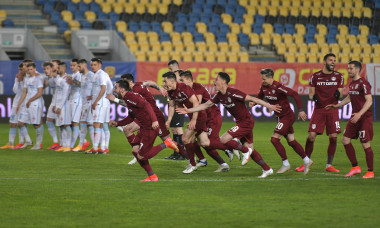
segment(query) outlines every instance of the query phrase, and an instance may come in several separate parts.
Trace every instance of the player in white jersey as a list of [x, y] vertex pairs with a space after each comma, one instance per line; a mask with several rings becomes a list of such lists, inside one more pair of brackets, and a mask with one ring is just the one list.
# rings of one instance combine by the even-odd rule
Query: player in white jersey
[[[101, 147], [99, 151], [98, 149], [98, 153], [109, 153], [109, 148], [110, 132], [108, 126], [109, 121], [110, 123], [110, 102], [107, 98], [106, 101], [107, 109], [105, 119], [105, 124], [103, 124], [102, 136], [101, 141]], [[109, 76], [106, 79], [106, 95], [113, 94], [113, 84]]]
[[80, 85], [81, 85], [81, 89], [82, 109], [80, 121], [80, 137], [79, 144], [71, 151], [81, 151], [85, 150], [91, 144], [86, 140], [87, 130], [87, 125], [88, 127], [90, 136], [92, 143], [94, 136], [94, 132], [91, 108], [91, 104], [92, 96], [91, 98], [92, 86], [92, 82], [94, 73], [88, 70], [87, 65], [87, 61], [84, 59], [80, 59], [78, 62], [79, 70], [82, 75]]
[[106, 94], [107, 80], [108, 74], [101, 69], [102, 65], [102, 60], [99, 58], [92, 58], [91, 61], [91, 69], [94, 73], [92, 87], [92, 103], [91, 108], [93, 116], [93, 122], [95, 130], [94, 135], [93, 148], [85, 153], [89, 153], [96, 154], [98, 151], [98, 147], [101, 137], [101, 133], [103, 128], [103, 124], [106, 119], [107, 110], [106, 97], [105, 99]]
[[56, 118], [56, 114], [53, 111], [53, 107], [55, 103], [55, 92], [57, 77], [57, 72], [53, 72], [53, 63], [51, 62], [44, 62], [43, 64], [43, 68], [44, 72], [48, 79], [47, 80], [46, 84], [50, 87], [52, 95], [52, 100], [50, 105], [48, 109], [46, 122], [48, 129], [49, 133], [51, 136], [53, 140], [53, 144], [49, 147], [46, 149], [50, 149], [54, 150], [59, 148], [60, 146], [58, 140], [56, 129], [56, 128], [53, 122]]
[[71, 69], [73, 73], [72, 76], [67, 78], [67, 82], [71, 85], [71, 89], [69, 98], [71, 111], [72, 123], [73, 132], [72, 137], [70, 148], [74, 148], [74, 146], [79, 135], [79, 125], [81, 114], [82, 107], [81, 86], [81, 73], [79, 72], [78, 63], [78, 59], [72, 59], [70, 66]]
[[62, 134], [62, 147], [55, 151], [61, 151], [66, 152], [71, 151], [70, 145], [71, 143], [72, 131], [70, 126], [71, 124], [71, 113], [69, 100], [70, 86], [67, 82], [68, 75], [66, 73], [67, 66], [65, 62], [58, 63], [58, 74], [60, 75], [57, 79], [55, 95], [55, 103], [53, 107], [53, 112], [57, 114], [56, 122], [56, 126], [60, 127]]
[[15, 146], [14, 145], [14, 141], [16, 136], [17, 130], [18, 116], [16, 112], [16, 107], [17, 109], [19, 99], [23, 91], [24, 83], [24, 79], [25, 73], [23, 70], [23, 65], [24, 64], [20, 63], [18, 69], [19, 67], [19, 71], [16, 75], [14, 84], [13, 89], [13, 91], [15, 94], [12, 104], [11, 114], [9, 122], [10, 122], [9, 141], [6, 145], [0, 147], [0, 149], [16, 149], [21, 147], [24, 143], [24, 138], [21, 133], [21, 131], [19, 131], [19, 142], [20, 143]]
[[36, 131], [36, 144], [30, 149], [35, 150], [42, 149], [43, 131], [43, 125], [41, 124], [42, 120], [43, 106], [43, 100], [42, 96], [43, 92], [43, 79], [41, 75], [37, 75], [36, 69], [36, 65], [33, 63], [28, 63], [27, 66], [30, 77], [25, 81], [24, 88], [23, 92], [20, 98], [19, 103], [16, 110], [19, 111], [21, 105], [24, 100], [26, 101], [25, 106], [26, 107], [25, 112], [21, 114], [18, 123], [19, 127], [23, 127], [27, 123], [30, 121], [31, 124], [33, 124]]

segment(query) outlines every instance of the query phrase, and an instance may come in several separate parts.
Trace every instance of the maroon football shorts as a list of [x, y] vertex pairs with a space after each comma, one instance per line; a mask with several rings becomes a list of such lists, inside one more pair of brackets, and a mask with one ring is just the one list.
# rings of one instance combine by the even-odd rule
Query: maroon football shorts
[[149, 154], [149, 153], [153, 146], [156, 138], [158, 135], [158, 129], [153, 130], [140, 129], [135, 137], [133, 141], [133, 143], [139, 145], [139, 155], [144, 157], [142, 160], [150, 159], [153, 156]]
[[321, 111], [315, 109], [313, 113], [312, 117], [310, 121], [308, 132], [315, 132], [318, 134], [323, 134], [325, 126], [326, 128], [326, 134], [329, 135], [335, 133], [341, 133], [341, 130], [339, 120], [339, 114], [337, 108], [336, 110], [324, 111], [325, 110]]
[[278, 122], [275, 129], [274, 128], [274, 132], [280, 135], [285, 136], [289, 134], [293, 134], [294, 133], [293, 124], [295, 121], [295, 116], [294, 114], [290, 114], [281, 117], [277, 117]]
[[243, 125], [237, 125], [233, 127], [227, 131], [233, 138], [238, 138], [242, 143], [245, 142], [249, 143], [249, 144], [253, 143], [253, 132], [254, 122], [253, 124], [247, 125], [241, 126]]
[[212, 117], [208, 117], [208, 119], [206, 123], [207, 127], [207, 132], [209, 139], [216, 138], [214, 139], [218, 139], [219, 138], [219, 134], [222, 124], [222, 119], [221, 115], [216, 115]]
[[361, 143], [365, 143], [373, 140], [373, 119], [372, 115], [370, 116], [363, 117], [355, 124], [350, 121], [347, 122], [346, 128], [344, 132], [344, 136], [352, 139], [356, 139], [359, 137]]

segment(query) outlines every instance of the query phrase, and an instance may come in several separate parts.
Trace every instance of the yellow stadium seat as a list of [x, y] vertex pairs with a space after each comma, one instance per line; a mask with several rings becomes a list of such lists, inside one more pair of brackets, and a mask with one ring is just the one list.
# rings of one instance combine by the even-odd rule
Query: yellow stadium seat
[[301, 9], [300, 7], [300, 12], [301, 16], [308, 17], [310, 16], [310, 8], [306, 8], [302, 7]]
[[292, 0], [292, 7], [300, 7], [301, 5], [301, 0]]
[[67, 42], [70, 43], [71, 41], [71, 30], [66, 30], [64, 33], [64, 37]]
[[221, 14], [221, 16], [222, 22], [228, 25], [231, 23], [232, 23], [232, 16], [230, 14], [226, 14], [225, 13]]
[[157, 52], [161, 52], [161, 43], [159, 41], [155, 41], [153, 42], [148, 42], [150, 43], [150, 47], [151, 51]]
[[324, 17], [330, 18], [331, 14], [331, 9], [329, 8], [323, 8], [321, 11], [321, 16], [325, 16]]
[[137, 45], [137, 50], [138, 48], [138, 44], [134, 39], [130, 39], [126, 38], [125, 41], [126, 45], [129, 47], [130, 46]]
[[219, 52], [229, 53], [229, 47], [227, 42], [219, 42], [218, 44]]
[[317, 45], [319, 46], [319, 53], [326, 53], [326, 54], [330, 52], [330, 49], [328, 44], [324, 43], [325, 44], [321, 44]]
[[295, 27], [296, 33], [300, 35], [304, 35], [306, 33], [306, 29], [305, 25], [301, 24], [296, 24]]
[[168, 13], [168, 9], [167, 4], [166, 6], [162, 6], [158, 7], [158, 12], [161, 14], [166, 15]]
[[315, 36], [315, 41], [318, 45], [326, 43], [325, 39], [325, 35], [317, 34]]
[[146, 6], [147, 8], [147, 12], [150, 14], [156, 14], [158, 10], [158, 6], [154, 4], [150, 4]]
[[82, 0], [71, 0], [72, 2], [76, 4], [80, 2]]
[[[324, 61], [324, 57], [327, 53], [324, 54], [320, 53], [319, 53], [317, 57], [318, 61], [318, 62], [322, 63]], [[337, 56], [337, 60], [338, 58], [340, 56]]]
[[158, 53], [156, 52], [150, 51], [152, 52], [149, 52], [147, 53], [148, 61], [155, 62], [157, 62], [159, 58], [158, 57]]
[[319, 23], [316, 27], [316, 28], [318, 32], [318, 34], [322, 35], [326, 35], [327, 33], [327, 29], [326, 25], [320, 24]]
[[228, 57], [228, 62], [238, 62], [238, 58], [237, 53], [230, 53], [226, 56]]
[[314, 8], [309, 12], [311, 12], [310, 15], [316, 17], [320, 17], [321, 13], [321, 11], [324, 11], [319, 9], [320, 8]]
[[[353, 60], [360, 61], [360, 56], [355, 54], [351, 53], [349, 56], [351, 62]], [[347, 63], [349, 62], [344, 62]]]
[[182, 38], [182, 39], [184, 43], [188, 43], [193, 42], [193, 37], [191, 33], [189, 32], [184, 32], [181, 34]]
[[[65, 10], [64, 9], [61, 13], [61, 17], [64, 21], [69, 22], [73, 20], [73, 17], [72, 12]], [[86, 10], [86, 14], [88, 12], [92, 13], [95, 18], [96, 18], [96, 16], [93, 12], [87, 11]]]
[[176, 52], [180, 53], [184, 51], [184, 46], [182, 42], [176, 42], [178, 43], [173, 43], [174, 51], [175, 52]]
[[107, 14], [111, 12], [112, 8], [110, 4], [102, 4], [101, 7], [103, 12]]
[[269, 5], [269, 1], [259, 1], [259, 5], [264, 7], [268, 7]]
[[146, 54], [143, 52], [138, 52], [134, 54], [136, 55], [135, 56], [137, 60], [138, 61], [142, 61], [140, 62], [146, 61]]
[[149, 2], [149, 0], [139, 0], [139, 3], [143, 5], [147, 5]]
[[365, 25], [359, 25], [359, 27], [360, 35], [367, 36], [368, 36], [369, 32], [369, 28]]
[[124, 12], [124, 5], [120, 3], [114, 3], [113, 5], [112, 3], [113, 9], [113, 11], [119, 14], [123, 12]]
[[173, 52], [170, 53], [170, 58], [172, 59], [176, 59], [177, 61], [181, 61], [181, 53]]
[[195, 50], [195, 45], [192, 41], [191, 43], [184, 43], [186, 44], [185, 47], [186, 51], [189, 52], [193, 53]]
[[306, 55], [307, 57], [307, 61], [310, 63], [314, 63], [318, 62], [318, 58], [317, 55], [313, 54], [310, 54], [310, 53]]
[[281, 3], [282, 7], [285, 8], [290, 8], [290, 7], [292, 0], [282, 0]]
[[280, 0], [271, 0], [270, 2], [270, 6], [273, 7], [279, 7], [280, 5]]
[[240, 27], [242, 33], [249, 34], [251, 33], [251, 25], [249, 24], [241, 24]]
[[341, 45], [347, 44], [347, 35], [337, 35], [336, 38], [338, 44]]
[[308, 46], [309, 53], [314, 54], [315, 54], [319, 53], [319, 49], [317, 44], [315, 43], [309, 43]]
[[230, 26], [231, 33], [238, 34], [240, 33], [240, 25], [236, 23], [231, 23]]
[[358, 35], [357, 38], [357, 44], [358, 42], [361, 46], [362, 45], [368, 44], [368, 36], [360, 35]]
[[135, 36], [137, 40], [138, 43], [143, 42], [148, 42], [147, 35], [148, 34], [142, 31], [137, 31], [139, 32], [136, 32]]
[[216, 54], [216, 58], [217, 62], [226, 62], [227, 61], [226, 56], [226, 54], [222, 52], [217, 52]]
[[271, 36], [270, 34], [262, 33], [260, 35], [261, 44], [264, 45], [271, 45]]
[[205, 42], [196, 42], [195, 45], [197, 49], [197, 52], [202, 53], [206, 53], [207, 51], [207, 46]]
[[363, 10], [363, 16], [365, 17], [372, 18], [372, 12], [370, 8], [366, 7], [364, 7]]
[[363, 44], [365, 45], [361, 45], [363, 49], [363, 55], [371, 55], [372, 54], [372, 50], [371, 45], [367, 44]]
[[286, 45], [283, 43], [279, 43], [278, 45], [277, 43], [276, 50], [277, 50], [277, 54], [282, 55], [284, 55], [286, 52]]
[[372, 63], [380, 63], [380, 56], [378, 55], [371, 55]]
[[139, 44], [139, 48], [140, 52], [145, 52], [146, 54], [146, 52], [150, 51], [150, 46], [148, 42], [143, 42], [141, 43], [137, 43]]
[[350, 45], [353, 46], [357, 44], [357, 40], [355, 35], [348, 35], [348, 36], [347, 40]]
[[272, 16], [277, 17], [278, 13], [278, 12], [276, 7], [268, 7], [268, 15]]
[[286, 7], [280, 7], [278, 12], [280, 16], [288, 17], [289, 15], [289, 9]]
[[176, 32], [172, 32], [170, 35], [171, 39], [173, 43], [176, 42], [182, 42], [182, 38], [180, 33]]
[[306, 54], [300, 53], [298, 54], [296, 54], [296, 62], [301, 63], [305, 63], [306, 61]]
[[342, 7], [342, 1], [340, 0], [335, 0], [333, 1], [334, 5], [334, 8], [337, 9], [341, 9]]
[[209, 32], [208, 32], [204, 34], [204, 37], [207, 44], [211, 43], [215, 43], [215, 35], [213, 33]]
[[349, 44], [344, 44], [340, 46], [341, 51], [339, 52], [343, 55], [349, 55], [351, 51], [351, 48]]
[[356, 0], [352, 1], [354, 2], [354, 7], [357, 8], [362, 8], [363, 6], [363, 1], [361, 0]]
[[282, 35], [283, 44], [284, 43], [287, 45], [291, 43], [293, 43], [293, 36], [291, 34], [285, 33]]
[[130, 3], [126, 3], [125, 5], [124, 3], [124, 10], [126, 13], [133, 14], [135, 11], [135, 4]]
[[341, 9], [342, 16], [345, 17], [350, 18], [351, 16], [351, 9], [349, 8], [345, 8]]
[[160, 53], [159, 58], [160, 56], [160, 61], [163, 62], [167, 63], [169, 60], [169, 54], [166, 52], [162, 52], [164, 53]]
[[344, 8], [352, 8], [353, 6], [353, 1], [351, 0], [344, 0], [343, 4], [344, 2]]
[[197, 22], [196, 25], [197, 30], [198, 32], [203, 34], [207, 32], [207, 25], [205, 23], [201, 22]]
[[259, 45], [260, 43], [260, 36], [256, 33], [251, 33], [250, 35], [249, 33], [250, 43], [252, 45]]
[[236, 43], [230, 43], [230, 52], [233, 53], [239, 53], [240, 51], [240, 45], [237, 41]]
[[203, 62], [204, 61], [204, 57], [203, 53], [195, 52], [194, 54], [193, 52], [193, 57], [195, 62]]
[[207, 50], [208, 52], [212, 52], [214, 53], [218, 52], [218, 47], [216, 43], [214, 42], [212, 43], [208, 43], [207, 46]]
[[285, 61], [288, 63], [295, 63], [296, 59], [295, 55], [290, 53], [286, 53], [288, 54], [285, 54]]
[[308, 52], [308, 45], [304, 43], [299, 43], [301, 44], [296, 43], [296, 44], [298, 48], [298, 53], [303, 54], [307, 54]]
[[161, 42], [161, 46], [164, 52], [168, 52], [168, 53], [173, 51], [172, 44], [172, 43], [168, 41], [163, 41], [165, 42]]
[[316, 8], [320, 9], [322, 5], [322, 4], [321, 0], [313, 0], [312, 5], [313, 5], [313, 9], [317, 9]]
[[[331, 43], [330, 45], [329, 43], [330, 51], [330, 52], [336, 54], [340, 53], [340, 49], [339, 44], [335, 43]], [[328, 53], [321, 53], [325, 55]]]
[[254, 19], [253, 15], [245, 14], [243, 16], [244, 20], [244, 24], [250, 25], [253, 24], [254, 20]]
[[262, 16], [266, 16], [267, 14], [267, 8], [265, 7], [259, 6], [255, 9], [257, 10], [256, 13], [257, 14], [261, 15]]
[[140, 5], [136, 5], [135, 11], [140, 14], [141, 14], [145, 13], [146, 9], [145, 10], [145, 5], [139, 4]]
[[182, 52], [182, 58], [184, 62], [192, 62], [193, 61], [192, 58], [192, 53], [188, 52]]
[[257, 12], [255, 7], [250, 7], [246, 8], [246, 15], [253, 17]]
[[312, 2], [309, 0], [303, 0], [302, 2], [302, 6], [305, 8], [311, 8], [312, 6]]
[[238, 55], [240, 63], [241, 62], [249, 62], [249, 56], [247, 52], [240, 52]]
[[83, 0], [84, 3], [89, 4], [93, 1], [91, 0]]
[[351, 51], [352, 51], [353, 54], [357, 55], [361, 55], [362, 53], [362, 48], [360, 44], [356, 44], [358, 45], [353, 46]]
[[159, 41], [159, 37], [157, 33], [155, 32], [151, 32], [151, 31], [147, 33], [147, 34], [149, 41], [150, 42], [154, 42]]
[[373, 44], [372, 47], [372, 53], [376, 55], [380, 56], [380, 44]]
[[347, 35], [348, 33], [348, 27], [345, 25], [340, 24], [339, 26], [338, 24], [338, 31], [340, 35]]
[[215, 57], [214, 53], [210, 52], [205, 52], [207, 53], [204, 53], [206, 63], [207, 62], [215, 62], [216, 60], [216, 55]]
[[162, 0], [162, 2], [161, 0], [162, 4], [169, 5], [171, 2], [171, 0]]
[[135, 34], [133, 32], [129, 31], [126, 31], [122, 34], [124, 34], [124, 38], [127, 40], [135, 40]]
[[182, 5], [182, 2], [184, 1], [180, 0], [173, 0], [173, 4], [178, 5], [178, 6]]
[[289, 10], [290, 17], [291, 16], [298, 17], [299, 15], [299, 8], [297, 7], [291, 7]]
[[273, 27], [272, 25], [268, 23], [265, 23], [262, 25], [264, 33], [268, 34], [272, 34], [273, 32]]
[[282, 37], [281, 35], [277, 33], [273, 33], [272, 36], [272, 41], [273, 45], [278, 45], [276, 44], [282, 43]]
[[297, 53], [297, 45], [293, 43], [292, 43], [288, 45], [287, 46], [287, 53], [289, 54], [293, 54], [293, 55]]
[[73, 20], [69, 22], [69, 26], [71, 30], [76, 30], [80, 29], [80, 23], [78, 21], [74, 20]]
[[371, 56], [369, 55], [362, 55], [361, 62], [366, 64], [371, 63]]
[[341, 54], [337, 57], [339, 57], [339, 62], [342, 63], [347, 63], [351, 60], [350, 59], [349, 55], [345, 55]]
[[123, 33], [127, 31], [127, 26], [126, 22], [122, 21], [116, 21], [115, 26], [117, 31]]
[[0, 9], [0, 20], [5, 20], [7, 16], [7, 14], [6, 10], [2, 9]]
[[228, 43], [231, 43], [238, 42], [238, 38], [236, 34], [232, 33], [227, 33], [226, 37], [227, 36]]
[[363, 9], [364, 8], [359, 9], [353, 8], [351, 10], [351, 16], [360, 18], [362, 17]]
[[84, 11], [84, 18], [85, 18], [90, 22], [92, 23], [93, 22], [96, 20], [96, 14], [94, 12], [90, 11], [86, 11], [85, 13]]
[[171, 33], [173, 30], [173, 24], [171, 22], [163, 21], [161, 25], [164, 32], [167, 33]]

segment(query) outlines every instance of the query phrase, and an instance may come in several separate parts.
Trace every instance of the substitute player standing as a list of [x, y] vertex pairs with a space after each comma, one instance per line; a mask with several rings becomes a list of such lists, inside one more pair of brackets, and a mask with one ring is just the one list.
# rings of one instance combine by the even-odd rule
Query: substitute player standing
[[[336, 59], [336, 57], [332, 52], [324, 56], [323, 69], [313, 74], [310, 79], [309, 84], [309, 98], [315, 102], [314, 110], [310, 122], [308, 132], [308, 136], [306, 141], [305, 150], [306, 155], [310, 158], [313, 151], [314, 142], [317, 135], [322, 135], [326, 126], [326, 133], [329, 137], [328, 156], [327, 160], [326, 171], [331, 172], [341, 172], [332, 166], [332, 164], [335, 153], [337, 142], [337, 134], [341, 132], [338, 110], [326, 110], [325, 106], [329, 104], [337, 104], [339, 99], [343, 96], [343, 86], [344, 80], [341, 73], [334, 71]], [[300, 167], [296, 168], [296, 171], [300, 172], [304, 172], [304, 164]]]
[[355, 150], [351, 143], [351, 139], [355, 139], [359, 138], [365, 153], [368, 171], [362, 178], [374, 178], [373, 165], [373, 157], [374, 155], [370, 143], [373, 137], [373, 115], [371, 109], [372, 102], [371, 90], [371, 86], [367, 80], [360, 77], [360, 73], [362, 66], [359, 61], [350, 61], [348, 64], [348, 74], [352, 81], [349, 86], [349, 95], [338, 104], [331, 104], [326, 106], [326, 109], [334, 109], [345, 105], [351, 102], [352, 108], [352, 116], [345, 129], [342, 141], [346, 151], [346, 153], [352, 165], [351, 170], [344, 177], [350, 177], [356, 174], [360, 174], [361, 170], [358, 164], [356, 157]]
[[305, 167], [304, 172], [305, 176], [309, 171], [310, 167], [313, 163], [305, 153], [301, 145], [295, 140], [294, 133], [293, 124], [295, 121], [295, 115], [290, 106], [288, 96], [294, 97], [298, 108], [298, 119], [306, 120], [307, 116], [303, 109], [302, 103], [298, 93], [276, 81], [273, 79], [274, 73], [272, 69], [267, 68], [260, 71], [262, 83], [259, 93], [256, 98], [263, 100], [264, 96], [271, 105], [278, 104], [283, 108], [280, 112], [275, 112], [277, 117], [278, 123], [271, 138], [271, 142], [282, 159], [283, 163], [282, 167], [277, 172], [277, 174], [282, 174], [290, 170], [291, 168], [290, 164], [287, 158], [286, 152], [284, 147], [281, 143], [282, 136], [285, 136], [289, 146], [291, 146], [298, 155], [303, 159]]

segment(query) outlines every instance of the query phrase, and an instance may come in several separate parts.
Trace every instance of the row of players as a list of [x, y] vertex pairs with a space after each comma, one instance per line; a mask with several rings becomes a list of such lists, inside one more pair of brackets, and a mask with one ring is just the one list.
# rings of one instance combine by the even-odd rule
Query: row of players
[[[330, 140], [326, 170], [332, 172], [340, 172], [331, 166], [335, 151], [337, 135], [340, 131], [338, 113], [335, 108], [346, 104], [352, 100], [354, 114], [348, 125], [343, 138], [343, 142], [353, 167], [346, 176], [351, 176], [361, 172], [356, 160], [355, 153], [349, 139], [360, 137], [367, 159], [368, 171], [364, 178], [373, 178], [373, 154], [369, 142], [373, 136], [372, 123], [370, 85], [365, 79], [360, 78], [361, 63], [354, 61], [349, 63], [348, 71], [350, 76], [357, 85], [350, 86], [350, 94], [338, 105], [338, 99], [342, 97], [343, 87], [343, 78], [341, 74], [334, 71], [336, 55], [329, 54], [324, 57], [324, 68], [312, 76], [310, 80], [310, 98], [317, 103], [310, 124], [309, 133], [305, 149], [295, 140], [292, 125], [295, 120], [294, 113], [290, 108], [287, 96], [294, 96], [299, 110], [299, 119], [306, 120], [306, 115], [303, 111], [299, 96], [296, 92], [273, 80], [273, 71], [269, 69], [264, 69], [260, 72], [263, 83], [257, 98], [248, 95], [236, 89], [228, 87], [229, 75], [221, 71], [215, 79], [216, 96], [212, 99], [204, 87], [197, 83], [193, 82], [191, 72], [179, 70], [178, 62], [172, 60], [169, 64], [169, 69], [173, 72], [168, 72], [163, 75], [163, 89], [153, 82], [135, 83], [132, 74], [123, 75], [124, 79], [117, 82], [113, 91], [118, 97], [117, 99], [106, 86], [107, 98], [112, 101], [125, 105], [129, 111], [128, 117], [118, 122], [110, 121], [110, 126], [123, 126], [128, 140], [132, 147], [135, 158], [146, 171], [149, 176], [142, 181], [157, 181], [158, 179], [151, 168], [148, 160], [167, 147], [177, 150], [190, 161], [183, 173], [191, 173], [206, 162], [199, 146], [205, 148], [208, 154], [221, 165], [217, 171], [228, 171], [229, 167], [217, 153], [216, 149], [228, 151], [233, 150], [240, 150], [243, 154], [242, 166], [246, 164], [250, 157], [263, 168], [262, 179], [270, 175], [274, 172], [264, 161], [260, 155], [253, 147], [253, 137], [252, 132], [254, 123], [253, 119], [245, 105], [245, 101], [251, 102], [250, 106], [260, 104], [275, 112], [278, 118], [278, 123], [270, 140], [283, 160], [283, 165], [276, 173], [285, 173], [291, 169], [283, 146], [280, 141], [281, 137], [285, 136], [290, 146], [302, 157], [305, 164], [295, 170], [308, 174], [313, 162], [310, 158], [313, 148], [314, 141], [317, 134], [322, 134], [325, 127]], [[167, 129], [172, 121], [176, 105], [178, 113], [189, 114], [190, 122], [182, 137], [183, 144], [174, 144]], [[169, 116], [166, 122], [162, 112], [158, 109], [152, 96], [143, 84], [159, 89], [170, 97], [169, 108]], [[219, 137], [219, 131], [221, 127], [221, 117], [219, 109], [213, 104], [221, 103], [235, 117], [237, 125]], [[91, 62], [91, 67], [95, 75], [101, 70], [101, 61], [94, 58]], [[95, 117], [99, 100], [94, 100], [94, 92], [91, 96], [84, 96], [86, 100], [93, 100], [92, 107]], [[165, 142], [153, 147], [154, 140], [159, 134]], [[67, 79], [68, 84], [78, 85], [78, 80]], [[97, 151], [96, 137], [94, 137], [92, 153]], [[194, 152], [201, 161], [196, 165], [194, 158]], [[94, 126], [101, 132], [100, 126], [96, 127], [98, 118], [94, 118]], [[261, 100], [265, 97], [269, 104]], [[136, 136], [132, 133], [139, 130]], [[101, 147], [100, 152], [105, 151]], [[86, 114], [90, 112], [81, 112]]]

